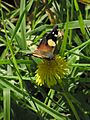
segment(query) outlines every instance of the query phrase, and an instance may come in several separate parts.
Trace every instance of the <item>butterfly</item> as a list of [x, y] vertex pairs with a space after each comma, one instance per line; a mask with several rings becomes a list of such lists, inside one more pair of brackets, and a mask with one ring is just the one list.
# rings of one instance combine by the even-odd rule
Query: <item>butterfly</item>
[[54, 57], [54, 53], [56, 45], [58, 33], [58, 32], [57, 28], [58, 30], [58, 25], [55, 25], [53, 29], [52, 28], [51, 32], [48, 33], [40, 42], [37, 48], [32, 54], [33, 56], [41, 58], [49, 59], [53, 59]]

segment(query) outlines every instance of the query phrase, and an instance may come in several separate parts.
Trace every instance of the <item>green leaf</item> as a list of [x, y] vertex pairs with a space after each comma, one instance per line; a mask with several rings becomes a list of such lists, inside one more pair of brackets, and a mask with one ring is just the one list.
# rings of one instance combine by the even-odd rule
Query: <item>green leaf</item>
[[3, 94], [4, 104], [3, 102], [4, 108], [4, 120], [10, 120], [10, 89], [8, 88], [4, 88], [3, 90]]

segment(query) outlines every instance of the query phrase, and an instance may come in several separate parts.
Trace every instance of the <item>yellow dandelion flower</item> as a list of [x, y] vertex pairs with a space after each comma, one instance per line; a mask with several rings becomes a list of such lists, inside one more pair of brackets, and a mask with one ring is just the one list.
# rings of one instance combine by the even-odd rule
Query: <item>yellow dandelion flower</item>
[[41, 86], [41, 85], [46, 84], [49, 86], [49, 87], [57, 84], [60, 83], [61, 79], [68, 73], [68, 65], [65, 59], [60, 56], [56, 55], [58, 56], [55, 56], [55, 59], [49, 60], [45, 59], [40, 63], [38, 65], [38, 69], [36, 71], [36, 83]]

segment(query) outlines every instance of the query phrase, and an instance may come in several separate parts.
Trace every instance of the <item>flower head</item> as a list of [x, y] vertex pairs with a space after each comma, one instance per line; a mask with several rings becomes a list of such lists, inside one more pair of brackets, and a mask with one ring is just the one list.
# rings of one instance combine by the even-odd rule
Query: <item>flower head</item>
[[68, 73], [68, 67], [67, 63], [63, 57], [62, 59], [62, 57], [57, 55], [56, 57], [55, 55], [55, 59], [49, 60], [44, 59], [41, 63], [38, 64], [38, 69], [36, 71], [36, 83], [39, 85], [47, 84], [49, 87], [58, 84], [56, 83], [60, 83], [61, 79]]

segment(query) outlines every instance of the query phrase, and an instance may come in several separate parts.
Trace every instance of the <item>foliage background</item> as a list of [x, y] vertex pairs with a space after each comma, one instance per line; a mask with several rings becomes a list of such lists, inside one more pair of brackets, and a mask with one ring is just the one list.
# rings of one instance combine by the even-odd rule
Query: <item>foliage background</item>
[[[78, 0], [29, 0], [23, 0], [19, 1], [15, 0], [12, 1], [0, 0], [0, 119], [9, 120], [26, 120], [24, 119], [31, 120], [29, 119], [38, 120], [51, 120], [55, 119], [60, 120], [90, 120], [90, 28], [89, 30], [90, 24], [90, 2], [87, 0], [84, 3], [84, 0], [76, 1]], [[59, 55], [67, 58], [69, 64], [70, 70], [69, 76], [63, 80], [63, 88], [59, 85], [49, 88], [45, 85], [41, 87], [36, 85], [35, 80], [35, 70], [37, 69], [37, 65], [40, 61], [38, 58], [28, 57], [24, 54], [31, 53], [36, 46], [39, 41], [44, 35], [46, 33], [51, 30], [54, 24], [58, 24], [59, 28], [64, 32], [64, 36], [60, 43]]]

